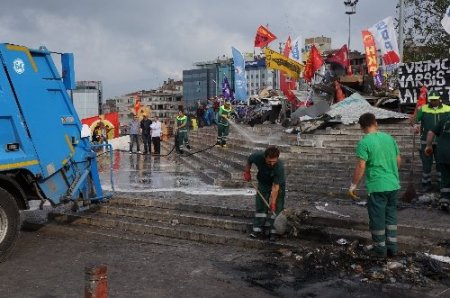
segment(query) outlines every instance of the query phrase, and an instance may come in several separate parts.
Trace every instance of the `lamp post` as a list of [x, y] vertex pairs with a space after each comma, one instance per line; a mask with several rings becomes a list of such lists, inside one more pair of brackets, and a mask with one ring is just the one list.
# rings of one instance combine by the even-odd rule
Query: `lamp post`
[[350, 39], [351, 33], [351, 15], [355, 14], [356, 12], [356, 4], [357, 4], [359, 0], [345, 0], [344, 3], [344, 4], [346, 8], [346, 12], [345, 12], [348, 16], [348, 29], [349, 33], [348, 38], [348, 51], [350, 51], [350, 43], [351, 37]]
[[213, 79], [212, 78], [212, 82], [214, 82], [215, 86], [215, 96], [217, 97], [218, 92], [217, 89], [217, 82]]

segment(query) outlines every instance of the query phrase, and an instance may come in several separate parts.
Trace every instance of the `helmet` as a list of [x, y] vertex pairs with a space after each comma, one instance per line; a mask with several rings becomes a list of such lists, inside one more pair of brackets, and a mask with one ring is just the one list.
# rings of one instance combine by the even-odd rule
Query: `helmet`
[[429, 94], [428, 99], [431, 100], [438, 100], [440, 99], [440, 95], [439, 92], [435, 91], [431, 91]]

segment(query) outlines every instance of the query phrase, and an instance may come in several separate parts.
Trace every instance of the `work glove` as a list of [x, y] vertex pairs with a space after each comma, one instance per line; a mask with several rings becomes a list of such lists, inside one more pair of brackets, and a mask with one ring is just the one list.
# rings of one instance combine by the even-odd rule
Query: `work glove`
[[250, 171], [244, 171], [243, 174], [243, 180], [247, 182], [250, 182], [251, 180], [251, 175]]
[[270, 209], [274, 214], [276, 210], [276, 203], [275, 202], [271, 202], [270, 205]]
[[356, 194], [356, 190], [357, 186], [358, 185], [351, 183], [351, 185], [348, 191], [348, 195], [354, 200], [358, 200], [359, 198], [360, 197]]
[[427, 156], [431, 156], [433, 154], [433, 150], [432, 146], [426, 146], [425, 150], [424, 151], [425, 155]]

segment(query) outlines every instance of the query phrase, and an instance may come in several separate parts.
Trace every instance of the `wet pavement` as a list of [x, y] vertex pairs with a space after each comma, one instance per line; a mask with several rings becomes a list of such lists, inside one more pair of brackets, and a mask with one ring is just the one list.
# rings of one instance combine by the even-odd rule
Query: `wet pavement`
[[[200, 177], [199, 173], [189, 168], [183, 163], [182, 158], [174, 153], [168, 156], [157, 156], [131, 153], [121, 150], [115, 150], [113, 153], [112, 165], [108, 154], [101, 155], [98, 159], [100, 177], [103, 189], [110, 191], [112, 190], [110, 175], [110, 169], [112, 166], [113, 174], [114, 191], [122, 193], [150, 193], [159, 192], [170, 193], [181, 192], [186, 194], [201, 195], [213, 195], [217, 196], [232, 195], [255, 195], [251, 189], [226, 189], [206, 183]], [[162, 150], [162, 155], [168, 154]]]

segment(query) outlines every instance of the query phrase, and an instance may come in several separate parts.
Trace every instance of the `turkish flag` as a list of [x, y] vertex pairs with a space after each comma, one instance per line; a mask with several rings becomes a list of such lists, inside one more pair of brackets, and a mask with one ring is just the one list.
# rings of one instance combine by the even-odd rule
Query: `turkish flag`
[[341, 47], [341, 49], [336, 52], [332, 54], [327, 57], [326, 62], [331, 63], [335, 63], [339, 64], [345, 68], [346, 68], [349, 66], [348, 51], [347, 45], [345, 45]]
[[261, 25], [258, 29], [256, 34], [254, 43], [254, 47], [258, 47], [262, 48], [266, 46], [271, 42], [277, 38], [274, 34], [269, 31], [268, 29]]
[[113, 112], [115, 113], [110, 113], [83, 119], [81, 120], [82, 124], [86, 124], [90, 126], [91, 132], [93, 132], [95, 127], [102, 122], [105, 126], [107, 129], [107, 135], [108, 139], [111, 139], [119, 136], [119, 128], [120, 124], [119, 120], [119, 116], [117, 112]]
[[139, 110], [141, 105], [140, 104], [140, 100], [138, 95], [135, 95], [135, 102], [134, 107], [135, 115], [138, 115]]

